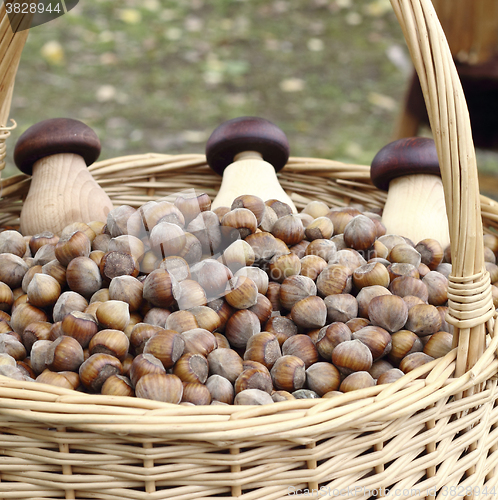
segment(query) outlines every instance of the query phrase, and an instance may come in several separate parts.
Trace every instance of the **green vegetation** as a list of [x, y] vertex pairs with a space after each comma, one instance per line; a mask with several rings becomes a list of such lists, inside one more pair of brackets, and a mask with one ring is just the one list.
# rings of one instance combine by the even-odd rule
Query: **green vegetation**
[[[330, 158], [353, 163], [369, 163], [377, 151], [391, 139], [411, 67], [402, 35], [388, 0], [89, 0], [81, 0], [78, 6], [65, 16], [31, 30], [17, 76], [11, 115], [19, 124], [10, 141], [10, 155], [19, 134], [34, 123], [50, 117], [65, 116], [80, 119], [95, 129], [102, 141], [102, 158], [153, 151], [170, 154], [189, 152], [201, 153], [212, 130], [223, 121], [241, 115], [262, 116], [279, 125], [289, 137], [292, 155]], [[16, 172], [9, 155], [9, 164], [3, 176]]]

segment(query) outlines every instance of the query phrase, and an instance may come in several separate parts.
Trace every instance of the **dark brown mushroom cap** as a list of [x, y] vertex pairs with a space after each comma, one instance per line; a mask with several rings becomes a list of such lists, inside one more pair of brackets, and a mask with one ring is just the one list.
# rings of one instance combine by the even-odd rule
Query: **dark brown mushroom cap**
[[240, 117], [225, 122], [214, 130], [207, 142], [206, 147], [207, 162], [214, 171], [222, 175], [225, 168], [233, 162], [236, 154], [246, 151], [256, 151], [262, 154], [264, 160], [269, 163], [278, 171], [284, 167], [289, 157], [289, 144], [286, 136], [283, 131], [271, 122], [265, 119], [256, 117]]
[[30, 127], [19, 137], [14, 150], [14, 160], [18, 168], [28, 175], [32, 175], [32, 167], [35, 162], [47, 156], [64, 153], [73, 153], [83, 157], [87, 165], [91, 164], [100, 156], [101, 145], [96, 133], [88, 126], [77, 120], [66, 118], [55, 118], [42, 121]]
[[430, 138], [420, 137], [412, 137], [398, 140], [390, 143], [383, 147], [376, 155], [371, 164], [371, 169], [370, 173], [373, 184], [378, 188], [385, 191], [388, 190], [390, 181], [395, 178], [407, 175], [420, 174], [431, 174], [440, 176], [440, 171], [437, 153], [434, 141]]

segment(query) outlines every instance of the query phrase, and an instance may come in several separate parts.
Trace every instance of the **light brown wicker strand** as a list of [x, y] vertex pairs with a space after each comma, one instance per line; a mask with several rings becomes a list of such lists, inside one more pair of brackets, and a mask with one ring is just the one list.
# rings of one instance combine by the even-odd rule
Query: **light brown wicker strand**
[[[150, 479], [145, 481], [145, 493], [152, 493], [156, 491], [156, 487], [154, 479]], [[143, 460], [143, 465], [146, 470], [154, 468], [154, 458], [147, 458]], [[143, 443], [143, 448], [147, 451], [153, 449], [153, 444], [149, 442]]]
[[[231, 487], [231, 493], [233, 497], [240, 497], [242, 494], [242, 488], [240, 484], [233, 484]], [[241, 465], [236, 460], [230, 467], [230, 471], [235, 474], [240, 473], [242, 469], [241, 470]], [[230, 455], [233, 456], [239, 455], [240, 449], [236, 447], [231, 447], [230, 450]]]
[[[72, 476], [72, 466], [69, 464], [62, 464], [62, 474]], [[68, 500], [72, 500], [76, 499], [74, 490], [69, 489], [65, 491], [65, 498]], [[59, 443], [59, 449], [61, 453], [69, 453], [69, 445], [66, 443]], [[63, 427], [58, 428], [58, 432], [65, 433], [66, 429]]]
[[[416, 23], [420, 33], [416, 47], [420, 47], [412, 56], [418, 74], [428, 74], [428, 79], [420, 78], [428, 110], [439, 110], [441, 121], [437, 118], [436, 112], [430, 112], [430, 120], [439, 154], [448, 212], [454, 216], [450, 218], [450, 230], [452, 246], [453, 275], [457, 277], [472, 275], [483, 271], [483, 243], [479, 231], [481, 224], [475, 214], [479, 214], [479, 202], [477, 194], [477, 180], [475, 160], [470, 133], [470, 124], [463, 97], [463, 93], [453, 64], [444, 58], [446, 43], [444, 36], [437, 26], [437, 19], [430, 5], [426, 5], [427, 20], [421, 7], [424, 1], [412, 2], [410, 11], [405, 3], [395, 11], [403, 13], [401, 24], [406, 20], [407, 26]], [[482, 349], [485, 332], [483, 324], [489, 318], [489, 314], [475, 320], [474, 324], [469, 328], [460, 328], [455, 324], [459, 346], [457, 366], [457, 376], [475, 364]], [[448, 103], [449, 114], [455, 113], [457, 119], [453, 122], [450, 118], [448, 127], [448, 117], [443, 115], [444, 103]], [[449, 161], [446, 154], [448, 141], [450, 146], [458, 144], [460, 150], [455, 154], [454, 146]], [[453, 172], [452, 181], [449, 186], [446, 172]], [[434, 66], [429, 58], [432, 46]], [[403, 31], [413, 38], [406, 26]], [[393, 0], [393, 4], [399, 4], [398, 0]], [[425, 32], [425, 21], [429, 27]], [[454, 97], [455, 104], [451, 105]]]
[[[316, 471], [318, 465], [317, 462], [316, 458], [310, 458], [310, 459], [306, 461], [306, 465], [307, 469], [311, 470]], [[307, 487], [309, 491], [318, 491], [319, 489], [319, 485], [318, 481], [315, 479], [309, 481]], [[306, 449], [309, 450], [314, 450], [316, 447], [316, 442], [313, 442], [306, 445]]]

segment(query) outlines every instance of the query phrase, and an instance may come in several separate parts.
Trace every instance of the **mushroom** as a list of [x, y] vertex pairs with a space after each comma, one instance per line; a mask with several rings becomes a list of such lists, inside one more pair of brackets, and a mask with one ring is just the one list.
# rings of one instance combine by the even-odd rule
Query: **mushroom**
[[374, 158], [371, 165], [371, 179], [374, 185], [381, 190], [388, 191], [387, 199], [383, 210], [382, 221], [388, 233], [402, 235], [412, 240], [415, 244], [424, 239], [430, 238], [436, 239], [444, 249], [449, 245], [450, 241], [443, 188], [435, 145], [433, 139], [421, 137], [414, 137], [397, 140], [383, 147]]
[[63, 228], [73, 222], [106, 221], [107, 214], [113, 207], [111, 200], [86, 168], [98, 158], [101, 148], [99, 139], [93, 130], [78, 120], [63, 118], [54, 118], [37, 123], [25, 131], [18, 140], [14, 152], [14, 161], [21, 171], [32, 176], [30, 188], [22, 209], [20, 219], [21, 232], [26, 235], [33, 235], [47, 230], [59, 235]]
[[240, 117], [228, 121], [216, 128], [208, 140], [206, 147], [207, 162], [214, 171], [224, 177], [218, 194], [212, 204], [212, 210], [222, 206], [230, 207], [234, 199], [241, 195], [255, 195], [264, 200], [276, 199], [287, 204], [296, 212], [294, 204], [279, 183], [276, 173], [284, 167], [289, 157], [289, 146], [287, 138], [281, 129], [266, 119], [254, 117]]

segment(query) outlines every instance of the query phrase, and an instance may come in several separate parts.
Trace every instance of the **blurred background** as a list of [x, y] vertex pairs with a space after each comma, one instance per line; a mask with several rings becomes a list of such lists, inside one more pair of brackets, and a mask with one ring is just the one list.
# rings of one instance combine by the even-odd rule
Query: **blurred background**
[[[31, 30], [18, 70], [11, 113], [18, 125], [8, 142], [9, 154], [5, 177], [18, 172], [12, 161], [12, 150], [19, 135], [32, 124], [51, 117], [72, 117], [83, 121], [96, 130], [102, 142], [101, 159], [124, 155], [151, 152], [168, 154], [203, 153], [205, 143], [212, 131], [225, 120], [244, 115], [260, 116], [269, 119], [282, 128], [289, 138], [292, 156], [324, 157], [351, 163], [369, 164], [377, 151], [394, 138], [413, 69], [402, 35], [388, 0], [119, 0], [80, 0], [78, 6], [62, 17]], [[498, 183], [494, 184], [498, 166], [498, 157], [488, 149], [478, 153], [479, 170], [486, 180], [480, 187], [485, 194], [498, 198]], [[428, 128], [420, 127], [420, 135], [430, 135]]]

